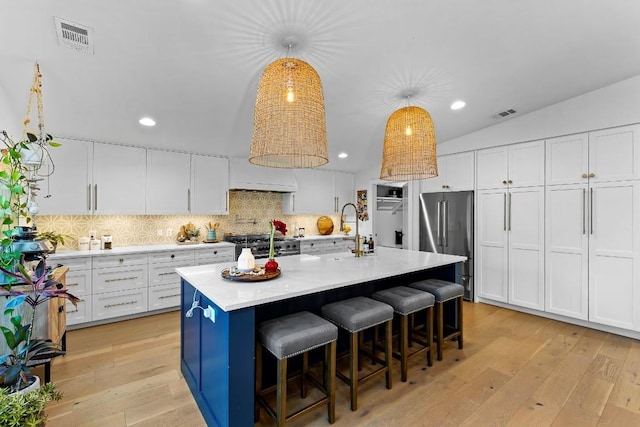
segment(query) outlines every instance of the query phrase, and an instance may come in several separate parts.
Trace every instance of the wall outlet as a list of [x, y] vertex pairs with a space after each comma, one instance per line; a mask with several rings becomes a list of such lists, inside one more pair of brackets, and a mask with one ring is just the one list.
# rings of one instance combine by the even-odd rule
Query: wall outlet
[[158, 230], [157, 228], [157, 236], [163, 236], [163, 230], [159, 228]]
[[173, 235], [173, 231], [172, 228], [168, 227], [166, 229], [166, 236], [171, 236]]

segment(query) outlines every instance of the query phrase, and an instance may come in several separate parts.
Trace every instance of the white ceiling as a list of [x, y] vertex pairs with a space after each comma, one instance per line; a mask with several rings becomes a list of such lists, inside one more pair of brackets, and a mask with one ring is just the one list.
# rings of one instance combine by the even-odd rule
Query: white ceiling
[[[380, 164], [384, 127], [389, 114], [407, 103], [402, 94], [410, 90], [416, 93], [410, 102], [428, 110], [433, 117], [439, 143], [633, 76], [640, 74], [640, 1], [636, 0], [272, 0], [95, 0], [0, 0], [3, 21], [0, 25], [0, 102], [16, 117], [0, 117], [19, 122], [1, 127], [18, 130], [25, 110], [35, 61], [41, 63], [46, 131], [57, 137], [73, 137], [143, 146], [243, 157], [248, 157], [252, 128], [255, 94], [260, 73], [268, 63], [287, 54], [279, 41], [292, 34], [300, 41], [291, 54], [310, 63], [320, 74], [324, 88], [330, 161], [326, 168], [355, 171]], [[58, 45], [53, 16], [94, 28], [95, 53], [89, 55]], [[154, 128], [144, 128], [137, 123], [142, 115], [151, 115], [159, 124]], [[519, 113], [500, 120], [492, 118], [495, 113], [514, 107]], [[449, 110], [451, 102], [463, 98], [468, 106], [460, 111]], [[350, 153], [348, 160], [337, 159], [341, 150]]]

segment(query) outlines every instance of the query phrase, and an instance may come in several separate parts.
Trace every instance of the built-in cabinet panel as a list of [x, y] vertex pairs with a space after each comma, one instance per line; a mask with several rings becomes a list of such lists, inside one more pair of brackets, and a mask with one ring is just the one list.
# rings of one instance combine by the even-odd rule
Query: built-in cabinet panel
[[591, 185], [589, 210], [591, 215], [588, 228], [589, 238], [589, 321], [627, 329], [640, 330], [640, 315], [638, 309], [640, 302], [640, 181], [627, 181], [625, 182], [595, 183]]
[[334, 172], [334, 195], [335, 203], [333, 212], [339, 214], [343, 206], [347, 203], [355, 203], [356, 199], [354, 187], [354, 176], [352, 173]]
[[502, 302], [508, 302], [508, 253], [506, 208], [507, 200], [507, 193], [502, 190], [486, 190], [478, 192], [477, 198], [477, 245], [478, 251], [476, 255], [478, 295], [480, 297]]
[[[582, 320], [588, 320], [588, 236], [587, 232], [588, 218], [588, 191], [586, 183], [579, 185], [562, 185], [547, 187], [546, 192], [546, 230], [545, 311]], [[551, 155], [551, 149], [546, 152]]]
[[640, 125], [635, 125], [603, 130], [589, 133], [589, 171], [591, 182], [604, 182], [640, 179]]
[[466, 152], [464, 153], [440, 156], [438, 158], [438, 177], [426, 179], [420, 181], [420, 192], [462, 191], [473, 190], [475, 186], [475, 152]]

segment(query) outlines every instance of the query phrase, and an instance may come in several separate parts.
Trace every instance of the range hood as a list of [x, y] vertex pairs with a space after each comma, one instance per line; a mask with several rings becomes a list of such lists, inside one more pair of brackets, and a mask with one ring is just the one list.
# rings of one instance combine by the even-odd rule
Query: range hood
[[230, 172], [229, 177], [230, 181], [229, 190], [251, 190], [281, 192], [294, 192], [298, 190], [297, 182], [291, 169], [263, 167], [249, 163], [248, 159], [230, 158]]

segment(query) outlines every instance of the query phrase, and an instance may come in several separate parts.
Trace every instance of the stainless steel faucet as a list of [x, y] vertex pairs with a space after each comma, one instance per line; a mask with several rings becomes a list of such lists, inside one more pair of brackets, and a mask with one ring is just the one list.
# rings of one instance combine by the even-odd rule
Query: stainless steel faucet
[[360, 248], [360, 242], [358, 214], [359, 214], [358, 209], [356, 205], [352, 203], [346, 203], [342, 208], [341, 212], [340, 221], [340, 231], [344, 231], [344, 211], [347, 206], [353, 206], [355, 213], [356, 228], [355, 243], [355, 257], [359, 257], [363, 256], [363, 252]]

